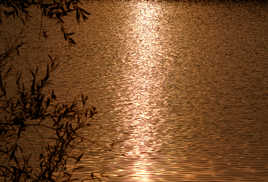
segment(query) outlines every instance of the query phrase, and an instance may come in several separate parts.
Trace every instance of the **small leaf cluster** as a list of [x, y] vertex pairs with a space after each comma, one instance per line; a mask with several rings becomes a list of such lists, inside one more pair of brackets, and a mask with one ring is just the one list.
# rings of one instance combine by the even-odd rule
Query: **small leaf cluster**
[[[75, 163], [81, 160], [82, 154], [73, 154], [71, 151], [78, 143], [83, 141], [80, 131], [89, 125], [89, 120], [97, 113], [95, 107], [91, 106], [87, 103], [88, 97], [83, 95], [79, 98], [74, 100], [70, 103], [61, 103], [58, 99], [53, 89], [48, 89], [48, 87], [51, 75], [58, 65], [53, 57], [49, 56], [49, 61], [44, 73], [40, 72], [38, 67], [30, 71], [31, 79], [29, 83], [24, 83], [21, 72], [17, 72], [15, 81], [16, 91], [15, 95], [8, 94], [8, 82], [6, 82], [7, 75], [10, 74], [10, 69], [1, 69], [0, 74], [0, 162], [0, 181], [12, 181], [16, 182], [27, 181], [72, 181], [72, 171], [76, 169], [74, 166], [72, 169], [66, 168], [69, 162]], [[39, 159], [34, 161], [30, 151], [26, 150], [24, 144], [28, 133], [31, 128], [41, 132], [44, 131], [49, 131], [50, 134], [45, 133], [39, 140], [43, 140], [46, 145], [40, 153]], [[34, 167], [34, 163], [39, 163], [38, 167]], [[75, 161], [70, 161], [72, 159]]]
[[[78, 24], [82, 19], [83, 21], [87, 20], [90, 13], [81, 7], [82, 2], [79, 0], [45, 0], [47, 1], [41, 0], [0, 0], [0, 25], [3, 21], [3, 19], [11, 17], [15, 18], [19, 18], [24, 25], [27, 21], [27, 19], [31, 17], [30, 8], [38, 8], [41, 12], [42, 18], [46, 17], [50, 19], [55, 19], [60, 24], [61, 30], [63, 30], [64, 17], [70, 16], [74, 13]], [[75, 41], [70, 37], [71, 35], [65, 31], [63, 31], [65, 41], [66, 39], [70, 44], [75, 44]], [[41, 30], [45, 38], [47, 38], [47, 32], [44, 30]], [[42, 24], [40, 28], [42, 29]], [[69, 34], [68, 36], [65, 35]]]

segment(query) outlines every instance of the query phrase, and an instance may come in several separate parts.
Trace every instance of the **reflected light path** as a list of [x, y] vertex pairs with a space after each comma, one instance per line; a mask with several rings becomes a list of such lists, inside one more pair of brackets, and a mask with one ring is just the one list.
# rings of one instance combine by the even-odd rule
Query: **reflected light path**
[[[160, 51], [161, 53], [161, 47], [158, 40], [159, 21], [158, 21], [161, 10], [156, 4], [151, 4], [148, 2], [141, 2], [137, 4], [135, 9], [133, 9], [135, 17], [130, 21], [134, 22], [131, 24], [132, 34], [133, 37], [128, 47], [133, 48], [129, 54], [130, 57], [128, 66], [131, 66], [126, 71], [125, 76], [129, 83], [129, 87], [127, 88], [128, 98], [131, 104], [130, 112], [126, 113], [126, 115], [130, 115], [130, 120], [126, 118], [125, 125], [132, 130], [127, 145], [133, 147], [126, 154], [127, 157], [133, 159], [134, 163], [132, 167], [133, 177], [134, 180], [142, 182], [148, 182], [152, 181], [151, 175], [152, 171], [150, 169], [153, 165], [151, 159], [158, 147], [158, 144], [156, 136], [156, 126], [152, 122], [160, 115], [157, 101], [157, 98], [161, 97], [161, 91], [162, 77], [159, 73], [159, 60], [155, 59]], [[129, 116], [124, 117], [129, 118]]]

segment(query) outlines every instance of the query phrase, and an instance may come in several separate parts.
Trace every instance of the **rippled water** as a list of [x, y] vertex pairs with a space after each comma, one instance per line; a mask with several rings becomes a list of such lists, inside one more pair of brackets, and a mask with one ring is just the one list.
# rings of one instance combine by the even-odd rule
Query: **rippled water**
[[[243, 3], [184, 3], [172, 1], [131, 1], [92, 1], [85, 6], [92, 14], [88, 21], [72, 28], [78, 32], [78, 45], [67, 50], [61, 46], [57, 39], [48, 43], [48, 52], [53, 52], [57, 55], [65, 54], [64, 63], [58, 73], [54, 86], [64, 100], [83, 92], [89, 95], [91, 103], [97, 107], [99, 113], [91, 127], [84, 134], [89, 140], [82, 146], [86, 154], [82, 163], [84, 168], [78, 173], [81, 179], [89, 179], [92, 171], [104, 181], [143, 182], [178, 181], [230, 181], [234, 182], [243, 181], [266, 182], [268, 178], [268, 91], [268, 8], [266, 4]], [[59, 46], [61, 51], [49, 50], [50, 46]]]

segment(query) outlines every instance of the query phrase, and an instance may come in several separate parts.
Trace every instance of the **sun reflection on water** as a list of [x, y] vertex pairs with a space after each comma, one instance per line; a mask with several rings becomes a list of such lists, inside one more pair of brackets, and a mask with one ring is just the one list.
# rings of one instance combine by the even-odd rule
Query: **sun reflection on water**
[[[131, 102], [131, 113], [126, 113], [126, 115], [131, 115], [131, 121], [127, 120], [126, 123], [127, 127], [131, 129], [130, 139], [126, 142], [133, 147], [127, 152], [126, 156], [133, 159], [135, 161], [132, 167], [133, 175], [133, 179], [143, 182], [150, 182], [152, 179], [152, 171], [150, 170], [152, 166], [151, 158], [155, 151], [157, 146], [154, 141], [156, 141], [154, 128], [155, 126], [151, 123], [155, 116], [159, 115], [157, 108], [153, 108], [151, 107], [157, 105], [155, 97], [159, 97], [161, 94], [161, 80], [154, 75], [157, 71], [159, 63], [155, 58], [157, 53], [161, 50], [161, 46], [158, 41], [159, 19], [160, 8], [155, 4], [151, 4], [148, 2], [141, 2], [136, 5], [136, 9], [134, 9], [135, 19], [133, 19], [133, 24], [131, 24], [133, 32], [133, 38], [130, 47], [135, 47], [135, 50], [130, 51], [131, 59], [130, 59], [132, 67], [126, 71], [126, 78], [129, 83], [128, 93], [127, 97]], [[134, 41], [135, 46], [132, 45]]]

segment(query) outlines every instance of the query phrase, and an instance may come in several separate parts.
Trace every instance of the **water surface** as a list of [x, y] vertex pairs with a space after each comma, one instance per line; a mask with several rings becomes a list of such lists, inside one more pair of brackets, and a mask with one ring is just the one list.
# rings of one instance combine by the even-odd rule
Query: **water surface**
[[90, 96], [90, 102], [97, 107], [99, 113], [91, 127], [83, 133], [88, 139], [81, 149], [86, 152], [82, 163], [83, 169], [77, 173], [81, 179], [89, 180], [92, 171], [106, 181], [120, 182], [201, 181], [233, 182], [244, 181], [265, 182], [268, 178], [268, 123], [267, 119], [268, 93], [268, 33], [268, 9], [266, 4], [242, 3], [184, 3], [172, 1], [92, 1], [85, 6], [92, 14], [87, 22], [71, 27], [78, 32], [77, 38], [79, 43], [68, 51], [55, 40], [51, 40], [48, 46], [48, 51], [53, 52], [52, 46], [60, 47], [61, 51], [54, 51], [58, 55], [65, 55], [63, 64], [54, 81], [54, 87], [65, 100], [82, 92]]

